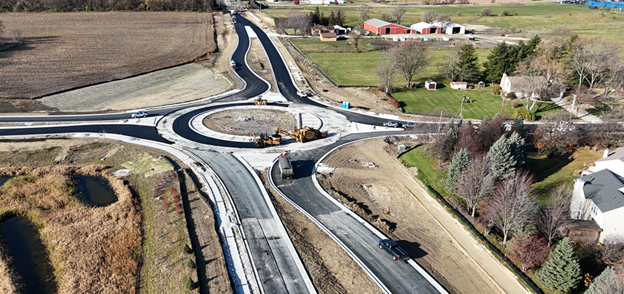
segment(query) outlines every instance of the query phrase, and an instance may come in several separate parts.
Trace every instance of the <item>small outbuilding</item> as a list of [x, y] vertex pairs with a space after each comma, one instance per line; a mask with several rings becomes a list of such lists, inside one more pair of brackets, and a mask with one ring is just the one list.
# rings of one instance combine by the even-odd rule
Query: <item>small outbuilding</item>
[[377, 19], [371, 19], [363, 22], [363, 28], [368, 31], [375, 34], [379, 35], [396, 34], [407, 34], [411, 32], [411, 29], [407, 27]]
[[332, 32], [328, 32], [326, 33], [320, 33], [320, 40], [323, 41], [337, 41], [337, 34]]
[[445, 21], [440, 21], [436, 20], [431, 23], [431, 25], [437, 26], [441, 28], [442, 32], [448, 35], [457, 34], [465, 34], [465, 26], [463, 26], [459, 24]]
[[451, 88], [454, 89], [467, 89], [467, 82], [451, 82]]
[[437, 86], [437, 83], [431, 79], [429, 77], [425, 82], [425, 88], [429, 90], [436, 90]]
[[417, 32], [421, 34], [437, 34], [441, 33], [441, 30], [439, 26], [434, 25], [424, 22], [418, 22], [420, 23], [413, 24], [409, 27], [412, 31], [413, 32]]

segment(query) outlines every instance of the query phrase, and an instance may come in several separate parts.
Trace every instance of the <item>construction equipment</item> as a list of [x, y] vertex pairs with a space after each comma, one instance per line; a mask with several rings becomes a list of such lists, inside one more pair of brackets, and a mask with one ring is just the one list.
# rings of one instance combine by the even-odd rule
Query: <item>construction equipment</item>
[[263, 99], [262, 100], [262, 96], [258, 96], [258, 98], [254, 100], [254, 105], [267, 105], [267, 100]]
[[275, 127], [276, 133], [280, 133], [288, 136], [294, 139], [298, 142], [302, 142], [302, 143], [318, 139], [327, 137], [328, 132], [321, 132], [320, 130], [309, 127], [305, 127], [300, 129], [295, 129], [293, 134], [290, 133], [283, 130], [278, 127]]
[[277, 133], [271, 136], [270, 136], [266, 134], [261, 134], [257, 137], [255, 142], [257, 147], [263, 148], [266, 147], [275, 146], [279, 146], [281, 143], [281, 134]]

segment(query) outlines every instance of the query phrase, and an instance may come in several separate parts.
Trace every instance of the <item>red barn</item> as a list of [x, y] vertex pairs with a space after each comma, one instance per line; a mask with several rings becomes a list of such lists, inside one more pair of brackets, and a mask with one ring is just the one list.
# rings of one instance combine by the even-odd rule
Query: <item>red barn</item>
[[371, 19], [363, 22], [363, 28], [368, 31], [369, 31], [378, 35], [395, 34], [407, 34], [411, 32], [410, 28], [403, 26], [391, 23], [377, 19]]

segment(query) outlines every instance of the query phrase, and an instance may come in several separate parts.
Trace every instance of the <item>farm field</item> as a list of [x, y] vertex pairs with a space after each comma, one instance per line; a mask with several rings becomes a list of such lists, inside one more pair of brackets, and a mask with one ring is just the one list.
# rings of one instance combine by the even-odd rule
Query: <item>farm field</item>
[[[545, 34], [552, 26], [568, 26], [583, 36], [596, 35], [624, 43], [622, 36], [624, 32], [624, 15], [609, 14], [607, 9], [604, 17], [601, 11], [588, 9], [586, 5], [562, 5], [554, 3], [528, 3], [520, 5], [495, 5], [407, 7], [402, 25], [408, 26], [415, 23], [420, 22], [420, 15], [427, 10], [433, 10], [440, 14], [449, 14], [453, 22], [468, 24], [494, 26], [502, 28], [514, 27], [522, 31], [522, 35]], [[346, 24], [352, 26], [360, 25], [356, 6], [342, 7], [327, 7], [319, 6], [319, 10], [327, 16], [330, 10], [342, 8], [346, 15]], [[372, 6], [372, 12], [369, 14], [370, 18], [381, 18], [383, 13], [387, 13], [393, 8]], [[285, 17], [288, 12], [288, 7], [279, 7], [266, 10], [264, 12], [277, 17]], [[490, 8], [493, 16], [483, 17], [476, 15], [485, 8]], [[297, 8], [307, 13], [313, 12], [316, 6], [301, 6]], [[497, 16], [506, 9], [514, 16], [501, 17]], [[461, 12], [461, 16], [457, 16], [457, 12]]]
[[8, 34], [19, 32], [21, 44], [0, 52], [0, 98], [36, 98], [61, 91], [123, 78], [191, 61], [216, 49], [212, 14], [207, 13], [159, 12], [82, 12], [78, 13], [21, 13], [1, 14], [0, 18]]
[[[372, 71], [380, 58], [381, 52], [367, 52], [363, 53], [312, 53], [305, 55], [337, 83], [342, 86], [378, 86], [378, 81], [376, 76]], [[441, 82], [441, 78], [438, 72], [438, 64], [442, 63], [448, 52], [447, 50], [430, 50], [431, 60], [426, 73], [422, 75], [414, 76], [412, 81], [418, 83], [424, 82], [427, 78], [431, 78]], [[475, 51], [479, 57], [480, 64], [485, 61], [490, 50], [488, 49], [479, 49]], [[405, 86], [405, 79], [398, 74], [393, 81], [394, 86]]]

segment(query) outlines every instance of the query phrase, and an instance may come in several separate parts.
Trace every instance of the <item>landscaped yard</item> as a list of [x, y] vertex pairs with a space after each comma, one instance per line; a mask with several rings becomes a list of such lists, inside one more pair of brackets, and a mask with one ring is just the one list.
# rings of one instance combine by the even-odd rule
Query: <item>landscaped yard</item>
[[[377, 64], [382, 52], [368, 52], [364, 53], [310, 53], [305, 55], [338, 84], [344, 86], [378, 86], [379, 82], [373, 71]], [[424, 82], [428, 78], [432, 78], [439, 82], [443, 81], [438, 72], [438, 64], [443, 63], [448, 54], [448, 50], [430, 50], [431, 60], [426, 73], [413, 77], [412, 81], [418, 83]], [[490, 49], [477, 49], [476, 52], [479, 57], [479, 63], [486, 61]], [[406, 81], [402, 76], [398, 75], [393, 80], [394, 86], [406, 86]]]

